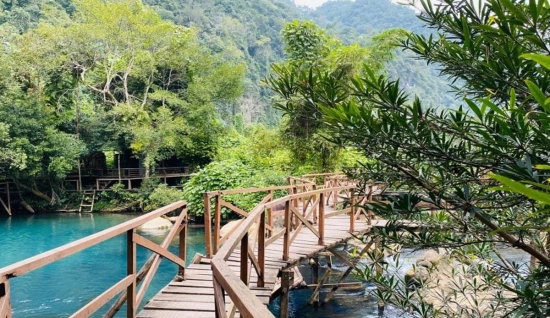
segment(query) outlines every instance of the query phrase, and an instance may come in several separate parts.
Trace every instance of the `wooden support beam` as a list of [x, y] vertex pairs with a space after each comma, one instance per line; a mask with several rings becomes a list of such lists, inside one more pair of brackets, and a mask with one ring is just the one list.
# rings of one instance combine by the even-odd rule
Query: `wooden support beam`
[[325, 280], [328, 278], [331, 272], [331, 269], [327, 269], [320, 281], [316, 286], [314, 291], [312, 295], [308, 301], [308, 304], [311, 305], [318, 306], [319, 304], [319, 293], [321, 289], [324, 285]]

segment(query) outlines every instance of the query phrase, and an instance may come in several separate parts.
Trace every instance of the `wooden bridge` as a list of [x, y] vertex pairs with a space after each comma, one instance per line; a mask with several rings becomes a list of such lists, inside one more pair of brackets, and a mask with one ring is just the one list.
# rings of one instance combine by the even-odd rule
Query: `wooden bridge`
[[[282, 301], [288, 303], [289, 284], [292, 280], [292, 273], [286, 270], [299, 262], [359, 234], [366, 233], [374, 226], [384, 226], [384, 221], [372, 221], [368, 212], [359, 207], [377, 192], [377, 185], [368, 185], [357, 191], [357, 185], [339, 177], [327, 175], [308, 175], [301, 178], [289, 178], [290, 185], [286, 186], [208, 192], [204, 194], [205, 210], [205, 222], [206, 256], [185, 267], [187, 207], [185, 202], [180, 201], [109, 229], [4, 268], [0, 269], [0, 318], [11, 317], [9, 279], [21, 275], [121, 234], [127, 234], [127, 276], [75, 313], [72, 317], [88, 317], [117, 295], [123, 293], [105, 316], [113, 317], [123, 303], [127, 302], [127, 317], [273, 317], [266, 305], [280, 293]], [[162, 244], [158, 245], [137, 234], [136, 228], [146, 222], [175, 210], [181, 210], [177, 220]], [[138, 308], [157, 269], [162, 257], [179, 265], [178, 275], [137, 313]], [[239, 193], [262, 193], [266, 195], [255, 208], [248, 212], [224, 200], [224, 196]], [[243, 217], [235, 227], [223, 236], [220, 235], [221, 214], [222, 208], [228, 208]], [[136, 248], [138, 244], [155, 253], [138, 273], [136, 267]], [[179, 252], [176, 256], [167, 250], [169, 244], [179, 233]], [[350, 273], [354, 263], [337, 254], [350, 267], [341, 280]], [[318, 186], [315, 181], [323, 177], [323, 184]], [[329, 295], [336, 291], [337, 284]], [[211, 211], [215, 217], [211, 221]], [[213, 222], [214, 236], [211, 232]], [[282, 307], [284, 316], [285, 303]]]

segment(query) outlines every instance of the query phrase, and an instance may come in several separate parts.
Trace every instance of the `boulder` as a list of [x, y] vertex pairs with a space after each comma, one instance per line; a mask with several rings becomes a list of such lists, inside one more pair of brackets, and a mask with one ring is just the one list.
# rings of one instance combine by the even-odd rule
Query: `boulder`
[[172, 222], [164, 218], [158, 217], [141, 225], [138, 229], [143, 231], [154, 230], [152, 231], [161, 230], [167, 230], [171, 228], [172, 226]]
[[[240, 225], [241, 221], [242, 220], [233, 220], [235, 221], [231, 221], [224, 225], [220, 230], [220, 237], [224, 237], [225, 236], [233, 230], [233, 228], [234, 228]], [[252, 234], [256, 229], [256, 224], [253, 224], [249, 229], [249, 234]]]
[[422, 260], [430, 262], [432, 265], [433, 266], [437, 266], [439, 263], [442, 257], [437, 251], [433, 250], [429, 249], [431, 250], [428, 250], [424, 253], [422, 255], [417, 262], [422, 261]]
[[413, 266], [406, 272], [404, 278], [407, 285], [407, 286], [411, 286], [420, 287], [425, 283], [429, 277], [429, 272], [427, 268], [422, 266]]

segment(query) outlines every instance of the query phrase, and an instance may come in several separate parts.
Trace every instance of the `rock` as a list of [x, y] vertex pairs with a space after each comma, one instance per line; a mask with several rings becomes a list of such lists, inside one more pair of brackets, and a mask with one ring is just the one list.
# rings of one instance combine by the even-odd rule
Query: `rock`
[[170, 222], [175, 223], [177, 221], [178, 217], [179, 216], [172, 216], [174, 217], [169, 217], [167, 218]]
[[433, 264], [430, 262], [426, 260], [421, 260], [416, 262], [417, 266], [419, 266], [424, 267], [428, 269], [432, 268]]
[[166, 219], [159, 217], [145, 223], [138, 228], [138, 229], [144, 231], [153, 230], [167, 230], [171, 228], [173, 223]]
[[429, 273], [428, 269], [422, 266], [414, 266], [409, 269], [405, 274], [405, 281], [408, 287], [409, 286], [414, 286], [419, 287], [423, 285], [427, 280], [429, 277]]
[[438, 252], [434, 250], [428, 250], [418, 259], [420, 260], [424, 260], [430, 262], [433, 266], [437, 266], [439, 263], [442, 257], [442, 255], [438, 254]]
[[[242, 220], [234, 220], [236, 221], [231, 221], [224, 225], [220, 230], [220, 237], [224, 237], [234, 229], [232, 228], [234, 228], [240, 225], [241, 221]], [[256, 224], [253, 224], [249, 229], [249, 234], [251, 234], [256, 230]], [[251, 235], [249, 236], [251, 239]]]

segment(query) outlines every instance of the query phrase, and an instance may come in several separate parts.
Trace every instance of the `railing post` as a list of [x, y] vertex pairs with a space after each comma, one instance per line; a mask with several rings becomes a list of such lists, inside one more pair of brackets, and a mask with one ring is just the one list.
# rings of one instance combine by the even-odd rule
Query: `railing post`
[[318, 209], [319, 217], [319, 225], [318, 223], [319, 237], [318, 244], [320, 245], [324, 245], [324, 233], [325, 235], [324, 227], [325, 223], [324, 214], [324, 192], [321, 192], [320, 195], [319, 205]]
[[[186, 216], [183, 222], [185, 223], [181, 224], [182, 228], [179, 234], [179, 256], [185, 263], [186, 259], [186, 251], [187, 229], [187, 218]], [[179, 266], [177, 267], [179, 267], [178, 271], [180, 276], [184, 279], [185, 279], [185, 267]], [[180, 213], [186, 213], [187, 215], [187, 210], [186, 208]]]
[[11, 304], [10, 295], [10, 291], [9, 280], [7, 280], [2, 283], [0, 283], [0, 317], [3, 318], [11, 318], [12, 316]]
[[264, 287], [265, 278], [264, 280], [265, 272], [265, 227], [266, 229], [265, 223], [266, 219], [265, 210], [261, 213], [260, 218], [258, 232], [258, 263], [260, 268], [260, 272], [258, 276], [257, 283], [257, 287]]
[[285, 229], [283, 241], [283, 260], [286, 261], [289, 259], [289, 245], [291, 224], [290, 220], [291, 216], [290, 205], [290, 200], [286, 200], [285, 204], [284, 225]]
[[127, 276], [134, 275], [134, 279], [132, 283], [127, 288], [127, 317], [131, 318], [135, 317], [136, 313], [137, 306], [136, 301], [136, 273], [137, 269], [136, 258], [136, 243], [134, 243], [133, 238], [135, 232], [135, 228], [127, 231]]
[[215, 196], [215, 211], [214, 232], [214, 242], [213, 253], [216, 254], [219, 248], [220, 233], [221, 213], [221, 208], [220, 195], [219, 194]]
[[[317, 199], [317, 195], [314, 195], [313, 198], [312, 209], [314, 210], [313, 213], [313, 222], [314, 224], [318, 224], [318, 213], [317, 209], [313, 206], [314, 203]], [[318, 189], [314, 183], [313, 188], [314, 191]]]
[[[374, 184], [370, 184], [369, 186], [368, 184], [368, 191], [366, 204], [372, 202], [373, 198], [373, 193], [375, 190], [375, 186]], [[367, 214], [367, 225], [372, 225], [372, 213], [370, 209], [368, 209], [366, 210]]]
[[212, 226], [211, 222], [210, 199], [207, 193], [203, 193], [204, 207], [204, 214], [205, 236], [205, 242], [206, 256], [210, 258], [213, 256], [212, 249], [212, 239], [211, 226]]
[[240, 277], [246, 286], [248, 286], [248, 250], [249, 242], [248, 238], [249, 236], [248, 231], [247, 234], [246, 232], [241, 240], [241, 242], [240, 249], [241, 247], [240, 256]]
[[354, 233], [355, 217], [355, 193], [354, 189], [351, 189], [350, 194], [350, 232]]
[[[268, 210], [268, 225], [269, 225], [272, 230], [273, 228], [273, 210], [271, 206]], [[274, 196], [273, 190], [269, 190], [268, 192], [270, 196], [270, 199], [267, 201], [269, 202], [273, 201], [273, 194]], [[270, 236], [273, 235], [273, 230], [270, 231]]]
[[213, 280], [214, 297], [215, 303], [215, 317], [218, 318], [226, 318], [227, 314], [225, 310], [225, 292], [222, 287], [219, 283], [215, 276], [214, 275]]

